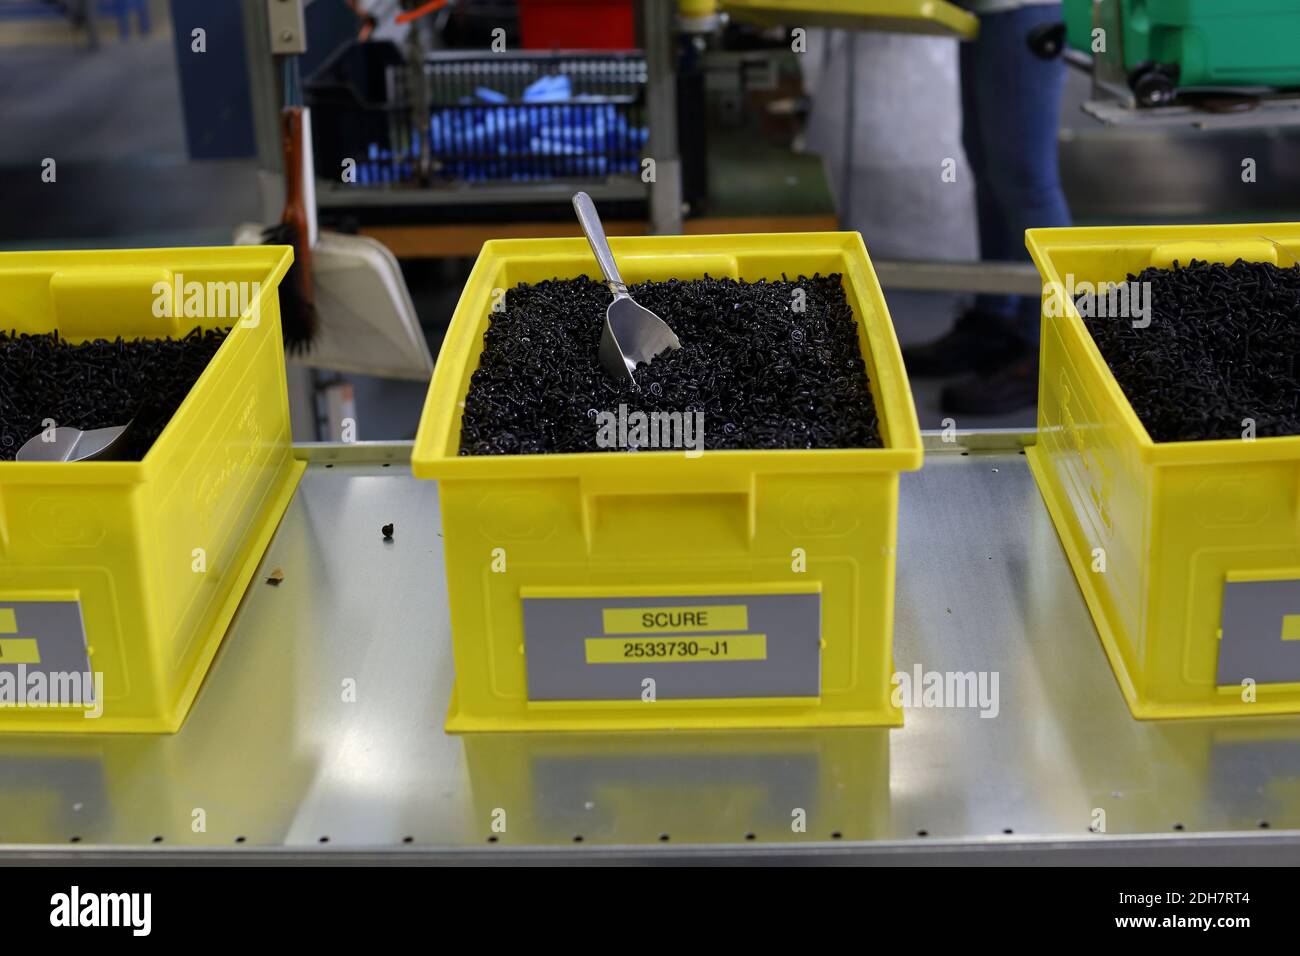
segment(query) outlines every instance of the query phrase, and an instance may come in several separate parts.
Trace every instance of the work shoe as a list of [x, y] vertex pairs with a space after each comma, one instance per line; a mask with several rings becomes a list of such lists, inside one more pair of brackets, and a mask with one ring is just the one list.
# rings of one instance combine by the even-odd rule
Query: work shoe
[[907, 373], [912, 377], [943, 377], [972, 372], [990, 372], [1023, 350], [1023, 343], [1007, 326], [1006, 320], [972, 308], [964, 312], [949, 331], [937, 339], [927, 343], [904, 347], [902, 353]]
[[1038, 393], [1038, 356], [1036, 351], [1015, 359], [987, 375], [974, 375], [946, 387], [941, 392], [940, 400], [942, 411], [955, 415], [1000, 415], [1035, 406]]

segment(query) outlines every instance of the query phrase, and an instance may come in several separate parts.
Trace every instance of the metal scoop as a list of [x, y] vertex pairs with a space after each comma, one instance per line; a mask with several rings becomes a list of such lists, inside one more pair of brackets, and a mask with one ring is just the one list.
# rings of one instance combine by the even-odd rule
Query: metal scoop
[[53, 430], [52, 437], [49, 441], [44, 431], [25, 442], [17, 452], [15, 460], [28, 462], [81, 461], [110, 457], [112, 451], [133, 424], [129, 422], [125, 425], [83, 431], [72, 427], [58, 427]]
[[593, 202], [585, 192], [577, 192], [572, 204], [614, 299], [608, 307], [599, 348], [599, 360], [606, 373], [616, 379], [627, 379], [636, 385], [632, 374], [638, 363], [647, 363], [665, 350], [681, 348], [678, 338], [661, 318], [632, 299], [620, 275]]

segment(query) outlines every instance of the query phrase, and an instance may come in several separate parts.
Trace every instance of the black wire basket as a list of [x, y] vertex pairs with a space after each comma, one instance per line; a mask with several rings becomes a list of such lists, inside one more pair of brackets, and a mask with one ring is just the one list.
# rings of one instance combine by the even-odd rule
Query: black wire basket
[[639, 175], [648, 135], [645, 113], [646, 65], [640, 53], [440, 53], [429, 56], [422, 65], [423, 90], [411, 88], [416, 76], [391, 44], [369, 43], [346, 46], [306, 82], [307, 103], [312, 107], [317, 174], [336, 181], [347, 158], [356, 161], [356, 183], [365, 186], [509, 183], [527, 183], [560, 180], [588, 181]]

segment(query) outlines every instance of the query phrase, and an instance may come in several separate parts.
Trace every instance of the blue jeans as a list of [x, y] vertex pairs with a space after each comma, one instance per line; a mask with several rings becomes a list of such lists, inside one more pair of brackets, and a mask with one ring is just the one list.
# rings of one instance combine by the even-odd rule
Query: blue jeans
[[[1027, 261], [1024, 233], [1027, 228], [1069, 226], [1072, 222], [1060, 183], [1057, 140], [1066, 67], [1062, 59], [1041, 60], [1028, 49], [1027, 36], [1037, 24], [1062, 20], [1061, 5], [1048, 4], [980, 16], [979, 38], [959, 46], [963, 120], [963, 144], [974, 178], [981, 257], [986, 260]], [[1008, 328], [1030, 344], [1039, 342], [1041, 301], [1038, 296], [982, 295], [976, 298], [976, 308], [1006, 321]]]

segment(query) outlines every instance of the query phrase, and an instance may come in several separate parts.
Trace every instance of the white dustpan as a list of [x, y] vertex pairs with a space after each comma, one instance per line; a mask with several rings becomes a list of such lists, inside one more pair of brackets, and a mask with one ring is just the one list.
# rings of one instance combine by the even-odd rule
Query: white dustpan
[[[304, 133], [303, 176], [308, 233], [311, 243], [317, 327], [311, 346], [301, 353], [289, 356], [289, 361], [307, 366], [393, 378], [428, 380], [435, 367], [397, 260], [384, 245], [367, 237], [318, 231], [311, 140], [310, 110], [302, 111]], [[234, 245], [261, 245], [265, 226], [246, 222], [235, 229]]]
[[[394, 378], [428, 380], [435, 366], [397, 261], [388, 248], [372, 238], [323, 231], [312, 250], [318, 324], [312, 345], [305, 353], [291, 356], [289, 360], [301, 365]], [[261, 244], [264, 225], [248, 223], [237, 227], [234, 244]]]

